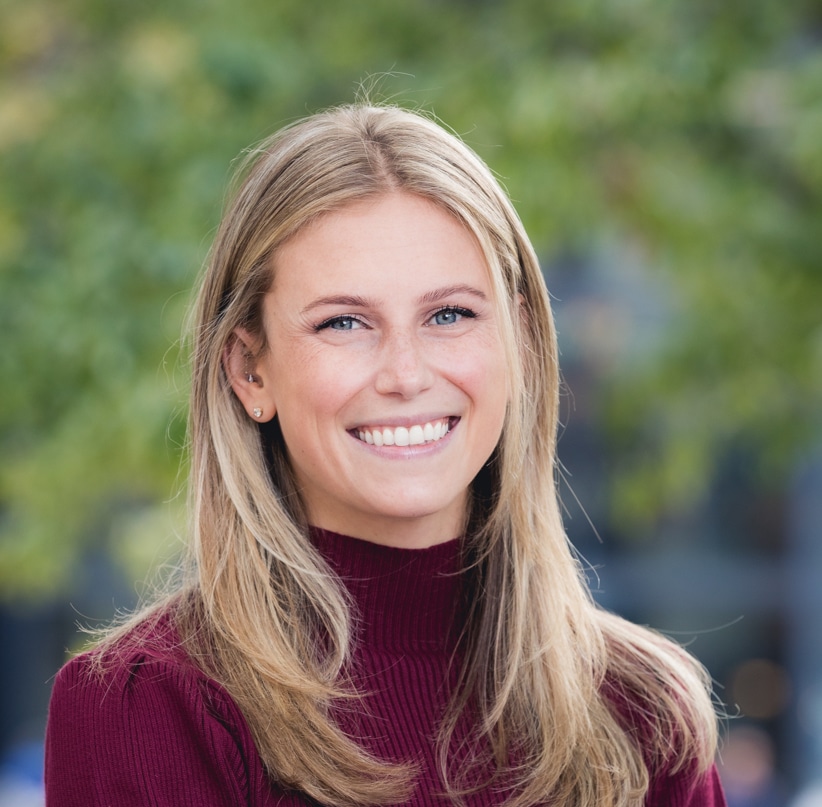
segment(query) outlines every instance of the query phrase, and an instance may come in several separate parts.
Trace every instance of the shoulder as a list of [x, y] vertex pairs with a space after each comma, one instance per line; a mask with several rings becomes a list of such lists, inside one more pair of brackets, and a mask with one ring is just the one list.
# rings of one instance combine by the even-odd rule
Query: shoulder
[[[188, 799], [173, 800], [183, 793], [196, 793], [203, 803], [246, 803], [249, 789], [265, 779], [246, 721], [226, 691], [197, 667], [185, 651], [171, 620], [164, 616], [139, 623], [117, 639], [71, 660], [58, 672], [52, 693], [46, 735], [46, 791], [62, 804], [98, 804], [89, 794], [119, 794], [121, 805], [144, 803], [140, 798], [158, 804], [189, 804]], [[69, 794], [86, 792], [87, 801], [72, 801]]]
[[668, 692], [659, 699], [612, 679], [603, 686], [602, 694], [623, 730], [640, 751], [648, 771], [650, 781], [644, 807], [725, 807], [726, 803], [716, 767], [711, 761], [713, 745], [711, 739], [715, 727], [713, 723], [703, 726], [689, 717], [690, 709], [680, 701], [687, 696], [678, 691]]
[[717, 740], [717, 714], [712, 694], [710, 677], [699, 661], [681, 646], [656, 632], [633, 624], [615, 615], [602, 612], [599, 616], [607, 649], [604, 677], [600, 693], [625, 731], [636, 736], [641, 748], [651, 750], [651, 758], [657, 761], [675, 759], [680, 765], [689, 759], [699, 759], [705, 770], [714, 756]]
[[184, 647], [171, 610], [163, 610], [133, 621], [130, 626], [118, 629], [93, 648], [79, 654], [66, 663], [57, 676], [57, 684], [66, 678], [78, 684], [85, 682], [92, 687], [95, 681], [105, 682], [108, 687], [125, 684], [145, 667], [172, 669], [194, 673], [197, 669]]
[[66, 710], [75, 711], [77, 720], [93, 720], [98, 727], [105, 720], [120, 721], [127, 712], [139, 711], [140, 719], [167, 722], [171, 717], [185, 715], [203, 720], [213, 718], [226, 725], [233, 723], [245, 726], [245, 722], [226, 691], [198, 667], [186, 651], [172, 617], [165, 611], [141, 621], [115, 638], [73, 658], [57, 674], [52, 694], [51, 711]]
[[726, 807], [726, 800], [716, 766], [712, 764], [706, 772], [696, 770], [692, 764], [676, 772], [662, 772], [652, 779], [646, 798], [645, 807]]
[[58, 672], [52, 694], [52, 708], [63, 707], [89, 709], [96, 720], [125, 707], [136, 699], [149, 705], [151, 701], [174, 696], [180, 708], [192, 710], [202, 709], [211, 698], [205, 697], [210, 690], [216, 692], [220, 689], [198, 669], [185, 650], [172, 620], [167, 613], [138, 623], [129, 630], [91, 650], [76, 656]]

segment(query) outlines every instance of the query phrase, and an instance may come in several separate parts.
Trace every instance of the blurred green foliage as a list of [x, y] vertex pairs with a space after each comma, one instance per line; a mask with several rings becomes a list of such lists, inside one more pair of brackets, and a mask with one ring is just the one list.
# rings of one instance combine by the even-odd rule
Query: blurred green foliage
[[[612, 352], [603, 366], [598, 416], [608, 426], [619, 461], [611, 492], [615, 519], [629, 528], [667, 508], [687, 506], [706, 492], [717, 457], [732, 443], [746, 444], [765, 472], [778, 477], [819, 432], [822, 394], [822, 10], [812, 2], [673, 0], [474, 0], [432, 0], [319, 3], [308, 0], [179, 0], [165, 4], [136, 0], [5, 0], [0, 14], [0, 588], [8, 596], [46, 596], [69, 584], [85, 552], [103, 549], [135, 573], [174, 548], [173, 531], [185, 529], [176, 493], [184, 460], [185, 358], [179, 337], [190, 290], [217, 222], [231, 162], [242, 149], [287, 121], [330, 104], [351, 101], [360, 81], [382, 74], [378, 96], [435, 111], [489, 162], [507, 185], [542, 256], [613, 254], [668, 290], [667, 325], [643, 351]], [[632, 322], [621, 322], [604, 340], [629, 344]]]

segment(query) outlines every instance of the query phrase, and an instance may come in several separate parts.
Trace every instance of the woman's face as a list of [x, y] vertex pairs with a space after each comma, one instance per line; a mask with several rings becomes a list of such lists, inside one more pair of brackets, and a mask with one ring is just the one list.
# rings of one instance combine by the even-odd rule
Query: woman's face
[[[379, 543], [410, 547], [428, 546], [457, 537], [463, 528], [470, 484], [499, 441], [508, 399], [507, 374], [499, 322], [485, 261], [475, 238], [456, 219], [423, 198], [404, 193], [392, 193], [327, 214], [289, 240], [276, 256], [273, 285], [263, 304], [267, 346], [254, 367], [256, 403], [264, 409], [263, 421], [276, 413], [310, 524]], [[237, 332], [248, 343], [248, 333]]]

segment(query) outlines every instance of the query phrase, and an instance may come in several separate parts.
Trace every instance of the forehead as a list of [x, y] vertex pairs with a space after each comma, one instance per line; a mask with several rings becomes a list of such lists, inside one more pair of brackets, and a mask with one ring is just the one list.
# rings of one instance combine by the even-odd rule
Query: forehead
[[337, 286], [359, 286], [358, 293], [377, 288], [393, 289], [398, 293], [445, 280], [474, 283], [491, 293], [489, 267], [478, 241], [465, 224], [436, 204], [420, 196], [403, 192], [396, 192], [352, 203], [336, 211], [325, 214], [301, 230], [280, 247], [274, 259], [272, 290], [276, 294], [290, 292], [317, 294]]

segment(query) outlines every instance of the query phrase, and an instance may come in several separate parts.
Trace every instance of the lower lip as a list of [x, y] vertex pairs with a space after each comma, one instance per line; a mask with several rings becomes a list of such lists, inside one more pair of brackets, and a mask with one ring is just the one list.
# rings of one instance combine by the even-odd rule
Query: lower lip
[[363, 448], [381, 457], [396, 459], [422, 457], [436, 453], [449, 442], [453, 433], [459, 424], [461, 418], [452, 418], [448, 433], [438, 440], [421, 444], [405, 446], [378, 446], [362, 441], [354, 432], [348, 431], [349, 435]]

